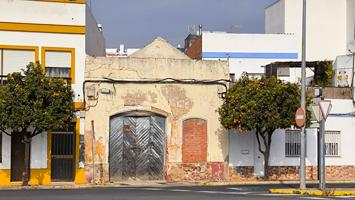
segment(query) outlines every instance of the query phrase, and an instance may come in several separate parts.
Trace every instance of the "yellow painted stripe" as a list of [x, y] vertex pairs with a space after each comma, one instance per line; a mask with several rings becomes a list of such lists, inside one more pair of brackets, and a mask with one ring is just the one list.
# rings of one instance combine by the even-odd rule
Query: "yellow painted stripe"
[[70, 3], [81, 4], [85, 4], [86, 2], [86, 0], [33, 0], [36, 1], [47, 2], [62, 3]]
[[77, 110], [83, 110], [84, 108], [84, 103], [82, 102], [74, 102], [74, 108]]
[[72, 34], [85, 34], [85, 26], [64, 25], [58, 25], [42, 24], [22, 23], [2, 22], [0, 22], [0, 31], [12, 31], [33, 32], [51, 33]]

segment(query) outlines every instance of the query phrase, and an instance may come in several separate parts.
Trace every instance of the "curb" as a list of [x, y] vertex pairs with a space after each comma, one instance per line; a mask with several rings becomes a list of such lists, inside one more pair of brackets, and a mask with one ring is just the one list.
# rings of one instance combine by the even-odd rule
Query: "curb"
[[[269, 185], [288, 184], [299, 184], [299, 181], [263, 181], [257, 182], [259, 181], [251, 182], [245, 181], [247, 182], [197, 182], [194, 184], [201, 186], [217, 186], [240, 185]], [[328, 184], [355, 184], [355, 181], [327, 181]], [[307, 181], [307, 184], [318, 184], [318, 181]]]
[[320, 196], [346, 196], [355, 195], [355, 189], [341, 189], [334, 188], [330, 189], [321, 190], [317, 189], [303, 189], [305, 190], [299, 189], [270, 189], [269, 192], [273, 194], [297, 194], [301, 195]]

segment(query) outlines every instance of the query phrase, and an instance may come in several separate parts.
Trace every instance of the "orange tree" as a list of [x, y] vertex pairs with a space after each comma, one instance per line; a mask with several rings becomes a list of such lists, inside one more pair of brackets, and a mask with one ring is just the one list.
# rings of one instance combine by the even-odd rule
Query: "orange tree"
[[25, 146], [23, 173], [23, 185], [28, 185], [30, 170], [30, 155], [31, 141], [33, 137], [47, 130], [64, 128], [69, 125], [74, 115], [73, 94], [70, 84], [68, 84], [62, 79], [50, 78], [45, 75], [39, 63], [30, 63], [22, 73], [16, 73], [8, 74], [7, 83], [0, 87], [0, 131], [10, 136], [15, 135], [20, 137]]
[[246, 76], [242, 76], [239, 81], [228, 90], [223, 104], [219, 109], [220, 121], [223, 126], [228, 129], [235, 129], [241, 134], [247, 131], [254, 131], [258, 144], [258, 149], [262, 154], [264, 158], [264, 179], [268, 180], [268, 170], [271, 144], [272, 140], [272, 136], [276, 129], [283, 129], [288, 128], [295, 123], [295, 113], [300, 104], [300, 92], [299, 88], [296, 84], [286, 83], [273, 77], [264, 77], [260, 79], [250, 79]]

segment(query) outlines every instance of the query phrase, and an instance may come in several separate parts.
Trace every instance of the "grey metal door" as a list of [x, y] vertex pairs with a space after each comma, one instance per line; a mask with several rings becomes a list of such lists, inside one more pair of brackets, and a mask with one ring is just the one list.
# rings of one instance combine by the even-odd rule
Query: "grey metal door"
[[156, 180], [163, 179], [164, 165], [165, 128], [165, 118], [158, 116], [119, 116], [117, 117], [113, 117], [110, 121], [110, 150], [109, 157], [110, 179], [112, 181], [132, 179], [151, 180]]

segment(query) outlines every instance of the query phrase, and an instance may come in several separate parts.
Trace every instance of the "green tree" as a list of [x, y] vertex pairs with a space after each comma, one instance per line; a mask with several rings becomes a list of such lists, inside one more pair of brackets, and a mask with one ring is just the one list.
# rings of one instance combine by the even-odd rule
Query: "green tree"
[[23, 179], [23, 185], [28, 185], [30, 168], [30, 151], [32, 138], [37, 135], [47, 130], [63, 128], [69, 125], [74, 115], [73, 96], [71, 85], [66, 83], [63, 79], [50, 78], [45, 75], [38, 61], [36, 64], [30, 63], [22, 73], [17, 72], [8, 75], [7, 83], [0, 87], [0, 131], [10, 136], [16, 134], [21, 137], [25, 147], [25, 153]]
[[260, 79], [250, 79], [246, 76], [242, 76], [240, 80], [227, 91], [225, 101], [219, 110], [221, 124], [228, 129], [235, 129], [241, 134], [247, 131], [255, 131], [258, 144], [258, 150], [264, 155], [264, 179], [268, 179], [269, 173], [268, 173], [270, 150], [272, 140], [272, 136], [276, 129], [283, 129], [288, 128], [295, 123], [295, 113], [300, 104], [300, 92], [299, 88], [296, 84], [284, 83], [274, 77], [264, 77]]
[[324, 61], [316, 61], [314, 62], [315, 68], [315, 74], [314, 78], [310, 83], [311, 86], [326, 87], [332, 86], [334, 74], [333, 69], [333, 61], [330, 61], [326, 60]]

